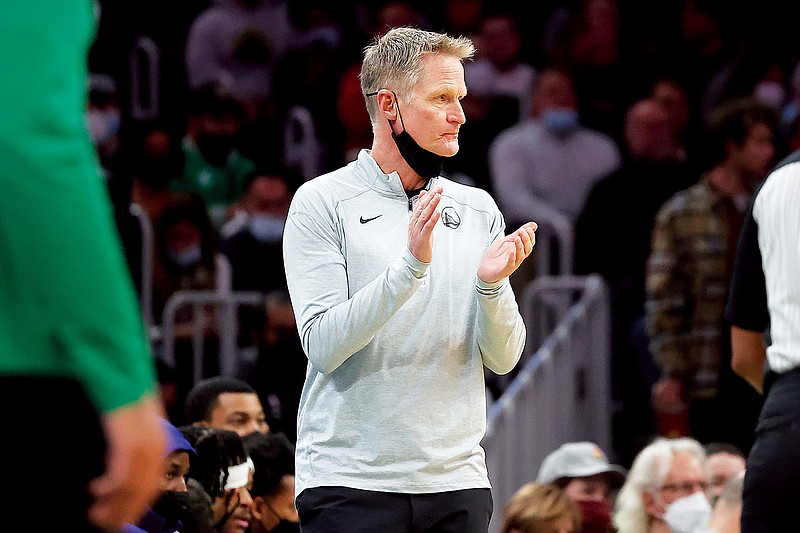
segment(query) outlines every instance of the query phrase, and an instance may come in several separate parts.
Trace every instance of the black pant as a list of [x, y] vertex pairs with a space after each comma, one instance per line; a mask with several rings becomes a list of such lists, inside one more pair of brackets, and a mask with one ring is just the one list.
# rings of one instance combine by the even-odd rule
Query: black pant
[[742, 533], [788, 532], [797, 530], [797, 506], [800, 499], [800, 454], [797, 447], [800, 442], [800, 369], [781, 375], [769, 373], [765, 381], [766, 398], [756, 431], [755, 442], [748, 457], [744, 483], [742, 519]]
[[86, 488], [89, 481], [104, 472], [106, 442], [98, 414], [82, 388], [75, 380], [63, 378], [1, 376], [0, 381], [0, 403], [3, 407], [3, 424], [0, 435], [0, 532], [41, 533], [55, 531], [73, 531], [81, 533], [95, 533], [101, 531], [89, 525], [86, 515], [91, 499]]
[[437, 493], [414, 494], [378, 492], [341, 487], [319, 487], [305, 490], [296, 498], [302, 533], [486, 533], [493, 509], [493, 503], [490, 489], [471, 489]]

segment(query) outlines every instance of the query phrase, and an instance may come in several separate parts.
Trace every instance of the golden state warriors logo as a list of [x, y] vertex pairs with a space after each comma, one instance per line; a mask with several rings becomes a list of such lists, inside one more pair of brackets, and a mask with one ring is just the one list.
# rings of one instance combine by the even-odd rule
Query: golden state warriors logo
[[441, 220], [444, 226], [452, 229], [456, 229], [460, 225], [461, 221], [460, 217], [452, 206], [448, 206], [441, 210]]

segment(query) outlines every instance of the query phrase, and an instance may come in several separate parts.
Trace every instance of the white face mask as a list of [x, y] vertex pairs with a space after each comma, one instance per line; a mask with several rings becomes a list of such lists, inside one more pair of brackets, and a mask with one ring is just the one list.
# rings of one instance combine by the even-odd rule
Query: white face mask
[[711, 506], [703, 492], [699, 491], [689, 496], [675, 500], [671, 504], [667, 505], [666, 510], [662, 518], [668, 525], [674, 533], [691, 533], [700, 530], [706, 526], [711, 518], [712, 510]]
[[180, 267], [185, 268], [193, 265], [199, 262], [202, 258], [202, 250], [200, 245], [194, 245], [181, 251], [169, 250], [168, 253], [171, 259]]

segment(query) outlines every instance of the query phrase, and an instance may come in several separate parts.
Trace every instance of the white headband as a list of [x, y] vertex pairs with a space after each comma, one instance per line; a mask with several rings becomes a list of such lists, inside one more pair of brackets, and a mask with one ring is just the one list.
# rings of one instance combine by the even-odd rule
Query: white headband
[[[249, 456], [246, 462], [236, 465], [231, 466], [227, 468], [228, 477], [227, 482], [224, 487], [225, 491], [236, 489], [246, 486], [250, 480], [250, 472], [254, 470], [254, 465], [252, 460]], [[224, 478], [224, 472], [220, 476], [220, 483], [222, 483]]]

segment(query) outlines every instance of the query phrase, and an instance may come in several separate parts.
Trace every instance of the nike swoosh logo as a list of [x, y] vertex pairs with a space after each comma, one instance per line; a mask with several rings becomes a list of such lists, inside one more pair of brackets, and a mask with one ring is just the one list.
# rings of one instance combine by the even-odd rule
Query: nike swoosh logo
[[362, 215], [360, 218], [360, 223], [363, 224], [374, 220], [383, 215], [381, 214], [378, 215], [374, 217], [365, 219]]

